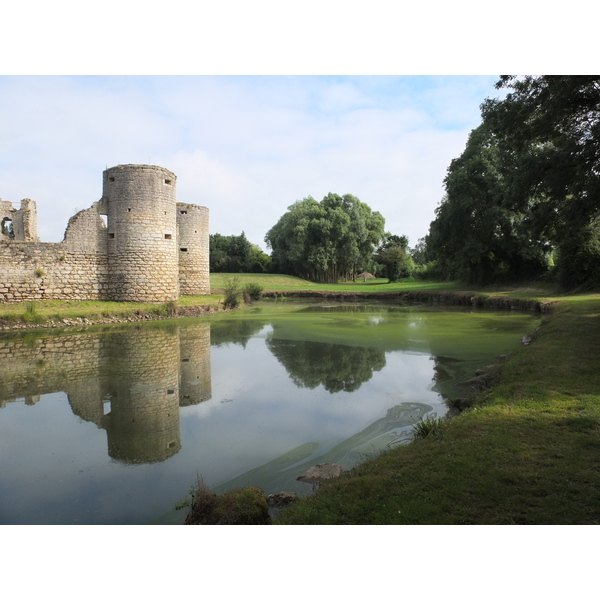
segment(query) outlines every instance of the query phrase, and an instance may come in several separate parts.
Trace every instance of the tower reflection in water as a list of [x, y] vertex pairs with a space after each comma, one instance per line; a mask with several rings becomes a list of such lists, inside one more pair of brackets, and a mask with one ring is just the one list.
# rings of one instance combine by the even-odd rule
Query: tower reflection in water
[[181, 445], [180, 434], [179, 407], [197, 404], [211, 398], [210, 339], [210, 325], [204, 321], [181, 328], [177, 325], [147, 324], [138, 327], [129, 326], [116, 331], [92, 332], [0, 340], [0, 354], [4, 357], [0, 364], [0, 405], [25, 397], [26, 404], [35, 404], [41, 395], [59, 391], [66, 392], [73, 413], [85, 421], [92, 422], [107, 432], [108, 453], [111, 458], [128, 463], [147, 463], [163, 461], [179, 452]]

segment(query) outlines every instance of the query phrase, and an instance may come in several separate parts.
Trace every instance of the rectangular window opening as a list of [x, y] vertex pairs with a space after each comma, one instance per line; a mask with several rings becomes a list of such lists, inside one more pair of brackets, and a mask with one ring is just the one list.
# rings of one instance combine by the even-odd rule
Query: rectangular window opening
[[163, 238], [168, 240], [172, 239], [172, 234], [165, 233]]
[[113, 239], [115, 238], [115, 234], [114, 233], [110, 233], [108, 234], [109, 238], [109, 239]]
[[183, 252], [187, 252], [188, 250], [188, 248], [180, 248], [180, 251]]
[[181, 209], [180, 214], [185, 215], [183, 214], [187, 214], [187, 211], [186, 210], [182, 210]]
[[109, 181], [112, 182], [116, 181], [115, 180], [115, 177], [109, 177]]
[[169, 179], [165, 179], [164, 182], [167, 185], [171, 185], [172, 183], [173, 182]]

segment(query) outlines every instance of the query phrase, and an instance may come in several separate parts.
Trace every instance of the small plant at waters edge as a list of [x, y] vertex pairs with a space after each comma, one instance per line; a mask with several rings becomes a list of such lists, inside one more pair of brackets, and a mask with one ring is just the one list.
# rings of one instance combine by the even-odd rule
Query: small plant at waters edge
[[188, 493], [184, 499], [176, 504], [175, 507], [176, 510], [179, 510], [190, 507], [193, 505], [197, 492], [199, 485], [192, 485], [189, 490]]
[[26, 323], [40, 323], [44, 322], [44, 318], [37, 310], [37, 305], [35, 301], [30, 301], [25, 303], [25, 311], [22, 316], [22, 320]]
[[248, 296], [251, 301], [256, 301], [260, 300], [262, 293], [263, 289], [261, 285], [257, 283], [247, 283], [244, 287], [244, 296]]
[[168, 317], [176, 317], [178, 313], [178, 306], [177, 301], [169, 301], [165, 303], [165, 311]]
[[184, 524], [223, 525], [256, 525], [269, 524], [271, 520], [266, 499], [260, 489], [253, 487], [237, 489], [217, 495], [209, 489], [200, 477], [198, 477], [197, 484], [191, 487], [186, 498], [175, 506], [177, 510], [189, 506], [190, 510]]
[[431, 436], [438, 436], [441, 432], [445, 421], [443, 418], [430, 415], [426, 418], [414, 423], [412, 427], [413, 429], [413, 438], [415, 439], [425, 438]]
[[227, 278], [224, 283], [224, 297], [223, 304], [224, 308], [235, 308], [239, 306], [240, 298], [242, 292], [239, 285], [239, 278], [236, 277], [232, 278]]

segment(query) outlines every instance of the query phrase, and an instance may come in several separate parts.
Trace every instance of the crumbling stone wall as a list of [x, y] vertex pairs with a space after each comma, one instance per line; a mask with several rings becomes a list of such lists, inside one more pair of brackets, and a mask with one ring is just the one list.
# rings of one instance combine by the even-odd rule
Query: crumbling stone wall
[[0, 241], [0, 300], [11, 302], [51, 299], [81, 300], [92, 299], [108, 299], [110, 288], [108, 284], [108, 259], [106, 249], [106, 227], [96, 204], [91, 208], [80, 212], [70, 219], [63, 242], [57, 243], [25, 242], [16, 239]]
[[[208, 208], [188, 204], [177, 204], [175, 193], [176, 176], [165, 168], [146, 165], [122, 165], [105, 170], [103, 177], [103, 198], [88, 209], [79, 212], [70, 219], [62, 243], [40, 243], [37, 234], [37, 211], [35, 202], [28, 199], [21, 201], [21, 210], [14, 209], [11, 203], [0, 200], [0, 221], [12, 222], [14, 236], [0, 235], [0, 301], [15, 302], [46, 299], [163, 302], [177, 299], [180, 294], [210, 294]], [[108, 226], [102, 216], [107, 216]]]
[[0, 239], [8, 240], [13, 239], [17, 241], [38, 242], [39, 240], [37, 233], [37, 210], [35, 202], [29, 199], [22, 199], [20, 209], [15, 209], [11, 202], [7, 202], [0, 199], [0, 223], [2, 227], [9, 222], [12, 224], [13, 231], [11, 236], [5, 235], [0, 228]]

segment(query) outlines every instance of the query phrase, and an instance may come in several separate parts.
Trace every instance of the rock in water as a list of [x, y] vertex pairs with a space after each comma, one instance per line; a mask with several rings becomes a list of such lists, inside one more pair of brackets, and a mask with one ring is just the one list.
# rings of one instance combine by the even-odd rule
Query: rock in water
[[341, 465], [330, 463], [323, 463], [312, 467], [302, 475], [296, 478], [299, 481], [309, 483], [314, 486], [318, 486], [329, 479], [337, 477], [344, 471]]

